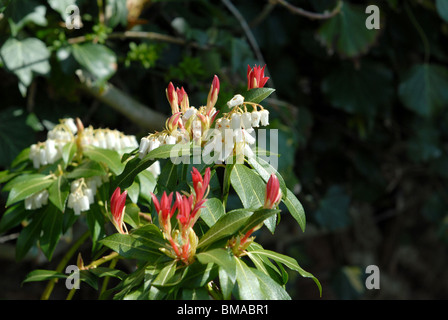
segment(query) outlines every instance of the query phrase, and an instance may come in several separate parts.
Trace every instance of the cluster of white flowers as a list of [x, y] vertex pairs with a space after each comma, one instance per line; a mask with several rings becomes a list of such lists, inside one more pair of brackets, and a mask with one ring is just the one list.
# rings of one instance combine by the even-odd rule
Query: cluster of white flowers
[[105, 129], [93, 129], [92, 126], [84, 129], [81, 139], [81, 145], [84, 147], [89, 145], [105, 149], [116, 150], [114, 151], [122, 152], [127, 150], [134, 149], [138, 147], [138, 143], [134, 135], [126, 135], [121, 132], [117, 130]]
[[47, 205], [49, 196], [49, 193], [47, 189], [40, 191], [33, 194], [27, 197], [24, 202], [25, 204], [25, 209], [28, 210], [33, 210], [38, 209], [45, 205]]
[[90, 209], [90, 205], [94, 202], [94, 197], [96, 194], [97, 190], [104, 182], [102, 177], [98, 176], [94, 176], [86, 179], [82, 178], [72, 181], [70, 188], [70, 192], [67, 203], [67, 207], [73, 209], [76, 215], [78, 215], [82, 212]]
[[35, 169], [48, 164], [52, 164], [61, 159], [63, 147], [68, 143], [80, 137], [80, 143], [82, 147], [89, 146], [93, 146], [106, 149], [114, 150], [120, 153], [127, 152], [140, 146], [134, 135], [126, 135], [117, 130], [103, 129], [94, 129], [90, 127], [83, 129], [80, 135], [74, 121], [71, 117], [66, 119], [62, 119], [58, 125], [48, 132], [46, 141], [31, 145], [30, 150], [29, 157], [32, 161]]
[[[161, 132], [151, 134], [141, 139], [139, 149], [139, 157], [142, 158], [151, 151], [164, 144], [188, 143], [191, 141], [198, 145], [205, 146], [202, 155], [210, 157], [213, 151], [213, 159], [217, 161], [225, 161], [234, 155], [243, 155], [249, 157], [255, 156], [251, 147], [255, 142], [254, 128], [269, 125], [269, 111], [256, 104], [248, 102], [244, 103], [244, 97], [238, 94], [233, 97], [227, 104], [232, 110], [216, 120], [214, 128], [210, 128], [211, 123], [217, 111], [213, 107], [210, 112], [205, 113], [203, 107], [197, 109], [191, 106], [179, 115], [175, 113], [167, 122], [167, 129]], [[254, 109], [252, 112], [247, 112], [247, 105], [252, 105]]]
[[74, 136], [77, 132], [77, 128], [72, 118], [70, 118], [61, 120], [61, 123], [48, 132], [46, 141], [31, 145], [30, 149], [29, 158], [32, 160], [34, 168], [37, 169], [41, 166], [54, 163], [62, 157], [62, 149], [68, 142], [72, 141]]

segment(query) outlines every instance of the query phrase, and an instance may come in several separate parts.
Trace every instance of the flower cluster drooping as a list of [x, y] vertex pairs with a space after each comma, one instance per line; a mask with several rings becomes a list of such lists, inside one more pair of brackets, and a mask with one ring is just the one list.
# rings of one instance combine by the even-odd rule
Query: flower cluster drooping
[[73, 209], [76, 215], [78, 215], [82, 212], [90, 210], [90, 206], [94, 201], [94, 197], [96, 194], [98, 188], [103, 184], [105, 177], [95, 176], [88, 178], [82, 178], [72, 181], [70, 188], [70, 192], [67, 203], [67, 207]]
[[[173, 258], [183, 262], [187, 265], [193, 261], [199, 239], [193, 229], [193, 227], [200, 215], [200, 211], [205, 203], [209, 188], [210, 176], [210, 167], [205, 170], [204, 176], [201, 175], [197, 169], [193, 167], [192, 176], [194, 192], [189, 195], [183, 194], [176, 192], [176, 198], [173, 205], [173, 192], [168, 195], [165, 191], [160, 200], [151, 192], [154, 205], [158, 216], [159, 224], [165, 237], [170, 243], [172, 250], [164, 250], [165, 253]], [[173, 230], [170, 221], [177, 209], [177, 219], [179, 228]]]
[[79, 147], [84, 148], [88, 146], [93, 146], [105, 149], [114, 150], [121, 153], [134, 149], [138, 147], [138, 143], [134, 135], [126, 135], [117, 130], [103, 129], [95, 129], [90, 126], [85, 129], [78, 118], [75, 125], [75, 119], [67, 118], [62, 120], [53, 129], [48, 132], [46, 141], [31, 145], [29, 156], [33, 163], [34, 168], [38, 169], [42, 166], [54, 163], [62, 158], [63, 147], [71, 142], [77, 141]]
[[[252, 147], [255, 143], [254, 128], [269, 125], [269, 112], [260, 105], [252, 102], [246, 101], [242, 95], [237, 94], [226, 104], [231, 110], [217, 118], [218, 112], [215, 107], [217, 102], [220, 85], [218, 78], [215, 74], [208, 95], [206, 105], [198, 108], [190, 105], [188, 96], [184, 88], [177, 88], [170, 82], [166, 90], [166, 96], [171, 107], [172, 115], [167, 119], [164, 131], [152, 133], [141, 139], [139, 149], [139, 157], [142, 158], [161, 145], [168, 144], [185, 144], [193, 141], [195, 145], [204, 147], [202, 155], [213, 162], [219, 162], [229, 161], [234, 155], [252, 157], [254, 153]], [[262, 88], [269, 78], [264, 76], [264, 68], [255, 66], [252, 70], [248, 65], [248, 89]]]
[[49, 196], [49, 193], [47, 189], [40, 191], [33, 194], [29, 196], [25, 199], [25, 209], [28, 210], [33, 210], [38, 209], [45, 205], [47, 205]]
[[60, 124], [56, 125], [53, 129], [48, 132], [46, 141], [31, 145], [30, 150], [29, 157], [32, 161], [35, 169], [48, 164], [53, 164], [62, 157], [62, 149], [66, 144], [74, 139], [74, 136], [77, 132], [77, 126], [72, 118], [68, 118], [60, 120]]

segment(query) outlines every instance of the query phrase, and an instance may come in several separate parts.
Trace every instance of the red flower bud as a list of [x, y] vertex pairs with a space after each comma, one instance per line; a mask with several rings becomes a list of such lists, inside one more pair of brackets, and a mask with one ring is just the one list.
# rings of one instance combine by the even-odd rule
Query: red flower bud
[[126, 229], [126, 227], [123, 221], [124, 215], [125, 204], [127, 195], [127, 191], [126, 190], [122, 193], [120, 193], [120, 189], [118, 186], [112, 195], [111, 200], [111, 211], [113, 219], [113, 223], [117, 229], [121, 234], [123, 234], [127, 233], [127, 229], [126, 232], [123, 229], [123, 225]]
[[265, 85], [269, 78], [264, 76], [264, 72], [265, 68], [266, 65], [261, 68], [260, 66], [255, 65], [254, 68], [250, 68], [249, 64], [248, 66], [247, 73], [248, 86], [248, 90], [255, 88], [261, 88]]
[[266, 190], [264, 206], [265, 209], [271, 209], [278, 205], [281, 200], [282, 196], [282, 193], [280, 189], [279, 181], [276, 175], [275, 174], [271, 174], [266, 187]]

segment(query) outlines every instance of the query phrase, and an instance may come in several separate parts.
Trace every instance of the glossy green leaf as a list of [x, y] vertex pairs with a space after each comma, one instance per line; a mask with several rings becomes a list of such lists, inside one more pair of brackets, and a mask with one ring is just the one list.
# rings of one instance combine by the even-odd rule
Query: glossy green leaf
[[235, 165], [230, 175], [231, 184], [234, 189], [238, 195], [245, 209], [246, 208], [258, 208], [262, 207], [264, 203], [265, 185], [260, 177], [249, 168], [241, 164], [235, 164]]
[[106, 233], [105, 226], [105, 219], [103, 214], [101, 210], [102, 210], [98, 203], [94, 202], [94, 203], [90, 205], [90, 210], [86, 216], [86, 220], [88, 228], [90, 232], [90, 236], [92, 243], [92, 252], [96, 252], [99, 247], [99, 240], [103, 239]]
[[210, 227], [214, 225], [225, 213], [224, 207], [222, 203], [219, 199], [215, 198], [209, 198], [204, 205], [204, 208], [201, 209], [200, 214], [201, 219]]
[[67, 178], [72, 179], [86, 178], [96, 176], [102, 176], [106, 174], [106, 172], [102, 166], [97, 162], [96, 161], [86, 160], [72, 171], [67, 174]]
[[238, 285], [237, 288], [237, 295], [240, 300], [262, 300], [265, 298], [261, 290], [260, 285], [258, 278], [253, 271], [253, 269], [246, 265], [246, 263], [240, 259], [234, 256], [234, 258], [236, 265], [236, 281]]
[[67, 179], [62, 175], [56, 179], [50, 187], [49, 190], [49, 201], [55, 205], [61, 212], [64, 212], [65, 210], [66, 201], [69, 195], [70, 189], [70, 187]]
[[260, 103], [265, 99], [271, 95], [275, 90], [276, 89], [270, 88], [265, 87], [263, 88], [255, 88], [247, 91], [243, 93], [243, 95], [245, 99], [245, 101], [256, 103]]
[[20, 181], [13, 186], [9, 194], [6, 206], [8, 206], [16, 202], [23, 200], [29, 196], [35, 193], [43, 190], [47, 188], [53, 184], [54, 180], [49, 176], [38, 175], [34, 175], [29, 179]]
[[22, 283], [33, 282], [43, 281], [47, 281], [53, 279], [63, 279], [67, 278], [67, 275], [61, 273], [53, 270], [48, 270], [36, 269], [38, 270], [34, 270], [27, 274], [25, 278]]
[[434, 115], [439, 111], [447, 106], [448, 102], [448, 69], [444, 66], [433, 64], [421, 64], [413, 66], [402, 80], [399, 86], [399, 96], [404, 105], [409, 109], [413, 111], [417, 114], [424, 117], [429, 117]]
[[70, 141], [63, 146], [62, 151], [62, 156], [63, 162], [67, 165], [71, 162], [77, 150], [77, 147], [75, 141]]
[[277, 170], [272, 167], [269, 163], [260, 157], [252, 157], [248, 159], [248, 161], [252, 168], [256, 170], [256, 171], [265, 182], [266, 183], [268, 182], [271, 176], [271, 174], [275, 174], [277, 177], [279, 181], [281, 191], [282, 191], [283, 195], [285, 195], [287, 191], [287, 188], [283, 178], [278, 172]]
[[40, 247], [48, 260], [51, 260], [53, 253], [60, 238], [62, 230], [63, 214], [55, 205], [49, 204], [45, 209], [44, 213], [44, 217], [42, 223], [42, 232], [39, 241]]
[[143, 159], [137, 157], [132, 159], [127, 162], [125, 167], [122, 173], [115, 179], [114, 184], [116, 186], [120, 186], [123, 190], [131, 186], [136, 176], [141, 172], [146, 169], [150, 166], [158, 159], [167, 159], [171, 157], [171, 152], [175, 145], [163, 145], [148, 153]]
[[283, 198], [283, 202], [286, 206], [287, 207], [289, 212], [294, 218], [298, 223], [302, 230], [303, 231], [305, 231], [306, 223], [306, 219], [304, 210], [302, 205], [293, 192], [288, 189], [287, 192], [286, 197]]
[[257, 277], [259, 282], [260, 290], [264, 297], [264, 299], [275, 300], [291, 300], [291, 298], [284, 288], [280, 284], [275, 281], [269, 276], [262, 272], [256, 269], [252, 269], [253, 274]]
[[276, 261], [284, 265], [290, 269], [298, 272], [301, 276], [307, 278], [311, 278], [315, 282], [318, 287], [321, 296], [322, 293], [322, 288], [320, 283], [317, 278], [310, 273], [302, 269], [299, 265], [296, 260], [292, 258], [287, 256], [273, 251], [263, 249], [261, 250], [251, 250], [250, 253], [257, 254], [268, 257], [268, 258]]
[[171, 278], [175, 275], [176, 269], [176, 261], [172, 260], [174, 261], [171, 262], [163, 268], [154, 280], [153, 279], [152, 285], [157, 286], [165, 286], [170, 283]]
[[227, 250], [223, 248], [214, 249], [202, 252], [196, 255], [196, 257], [200, 263], [204, 264], [213, 263], [217, 264], [221, 269], [225, 270], [231, 281], [234, 282], [236, 274], [236, 268], [235, 261], [232, 254]]
[[237, 209], [227, 213], [218, 220], [200, 239], [198, 244], [198, 248], [204, 247], [209, 245], [216, 241], [224, 238], [229, 237], [234, 234], [240, 229], [244, 226], [247, 220], [254, 212], [246, 209]]
[[117, 233], [100, 240], [99, 242], [118, 253], [121, 256], [128, 259], [135, 259], [147, 261], [153, 261], [161, 255], [161, 251], [151, 246], [146, 245], [131, 235], [125, 235]]
[[83, 154], [90, 159], [96, 161], [96, 162], [105, 164], [115, 175], [119, 175], [124, 169], [124, 165], [121, 161], [120, 155], [114, 150], [105, 149], [91, 146], [89, 146], [83, 150]]
[[265, 221], [267, 219], [281, 212], [280, 210], [272, 209], [262, 209], [255, 211], [253, 215], [249, 218], [245, 224], [245, 225], [241, 232], [244, 234], [250, 230], [251, 229], [259, 225]]

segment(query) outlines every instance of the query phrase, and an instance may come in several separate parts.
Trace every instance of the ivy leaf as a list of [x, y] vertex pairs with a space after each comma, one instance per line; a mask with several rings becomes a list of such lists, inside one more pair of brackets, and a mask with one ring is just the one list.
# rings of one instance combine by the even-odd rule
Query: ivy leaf
[[445, 22], [448, 22], [448, 2], [444, 0], [436, 0], [436, 8], [439, 15]]
[[429, 117], [434, 115], [448, 104], [448, 69], [442, 66], [434, 64], [421, 64], [415, 66], [406, 74], [399, 87], [399, 97], [405, 106], [419, 115], [425, 117]]
[[326, 46], [329, 51], [333, 51], [336, 50], [341, 56], [348, 57], [355, 57], [367, 52], [376, 40], [379, 33], [377, 29], [368, 30], [365, 25], [366, 16], [364, 6], [356, 6], [345, 1], [339, 14], [330, 19], [323, 24], [318, 31], [317, 35], [322, 44]]
[[21, 29], [29, 23], [33, 23], [40, 26], [47, 26], [46, 13], [46, 7], [38, 2], [33, 0], [15, 0], [11, 1], [5, 12], [5, 16], [10, 18], [8, 20], [11, 30], [11, 34], [15, 37]]
[[101, 44], [95, 43], [85, 43], [78, 45], [73, 45], [73, 55], [77, 62], [96, 78], [99, 81], [103, 81], [109, 79], [116, 71], [117, 67], [116, 56], [114, 52], [107, 47]]
[[344, 191], [340, 186], [334, 185], [329, 188], [324, 197], [321, 201], [318, 209], [315, 213], [315, 217], [318, 222], [321, 226], [329, 229], [333, 231], [348, 226], [350, 223], [350, 218], [348, 210], [349, 210], [350, 198]]
[[26, 88], [31, 84], [34, 73], [45, 75], [50, 71], [50, 66], [49, 61], [50, 53], [44, 42], [36, 38], [27, 38], [21, 41], [13, 38], [9, 38], [0, 49], [0, 55], [7, 69], [18, 77], [19, 81], [19, 89], [24, 97], [26, 94]]
[[[367, 62], [356, 68], [355, 66], [344, 64], [334, 70], [322, 83], [322, 90], [328, 97], [333, 107], [340, 109], [352, 114], [359, 114], [367, 117], [371, 117], [376, 115], [379, 108], [388, 103], [394, 92], [392, 82], [392, 74], [388, 69], [383, 66]], [[382, 93], [380, 94], [372, 95], [373, 91]], [[351, 91], [351, 95], [346, 93]]]

